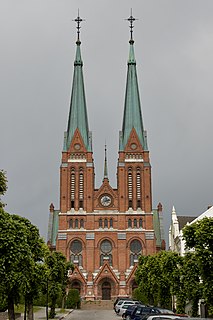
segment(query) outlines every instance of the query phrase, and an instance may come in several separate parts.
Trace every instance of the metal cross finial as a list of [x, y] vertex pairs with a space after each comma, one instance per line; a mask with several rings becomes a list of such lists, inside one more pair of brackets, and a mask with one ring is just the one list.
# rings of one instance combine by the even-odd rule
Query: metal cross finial
[[80, 42], [80, 31], [81, 27], [80, 24], [82, 21], [86, 21], [85, 20], [80, 18], [79, 13], [79, 8], [78, 11], [78, 15], [76, 19], [72, 21], [75, 21], [77, 24], [77, 28], [76, 26], [77, 30], [77, 41]]
[[108, 175], [107, 160], [107, 149], [106, 140], [105, 142], [105, 154], [104, 169], [104, 178], [107, 178], [108, 180]]
[[135, 20], [139, 20], [135, 18], [134, 18], [132, 14], [132, 7], [131, 10], [131, 14], [129, 18], [127, 19], [126, 20], [130, 22], [130, 27], [129, 25], [130, 29], [130, 33], [131, 37], [130, 36], [130, 41], [133, 41], [133, 30], [134, 26], [133, 23]]

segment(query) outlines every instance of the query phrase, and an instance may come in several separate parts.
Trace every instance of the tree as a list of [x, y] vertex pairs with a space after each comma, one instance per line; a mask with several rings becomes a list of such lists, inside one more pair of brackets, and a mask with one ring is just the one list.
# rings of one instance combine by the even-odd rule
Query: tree
[[163, 251], [159, 253], [151, 256], [144, 256], [140, 257], [139, 261], [139, 265], [136, 274], [136, 281], [139, 285], [139, 290], [143, 293], [144, 297], [144, 303], [158, 305], [164, 308], [171, 308], [172, 304], [172, 297], [179, 292], [180, 282], [180, 266], [182, 262], [182, 258], [176, 253]]
[[0, 207], [4, 207], [4, 205], [1, 201], [1, 196], [4, 195], [7, 190], [7, 182], [6, 173], [2, 170], [0, 170]]
[[202, 285], [200, 282], [200, 273], [199, 266], [197, 262], [197, 258], [195, 254], [192, 252], [188, 252], [184, 257], [182, 267], [180, 271], [181, 271], [181, 280], [180, 278], [181, 284], [182, 292], [184, 292], [184, 297], [185, 301], [186, 299], [192, 303], [192, 309], [191, 316], [193, 317], [197, 317], [198, 315], [198, 304], [199, 300], [202, 296]]
[[33, 300], [38, 297], [39, 292], [46, 281], [46, 277], [47, 271], [43, 263], [44, 258], [49, 252], [49, 250], [43, 239], [40, 237], [38, 228], [32, 224], [28, 219], [14, 215], [12, 220], [20, 222], [26, 227], [27, 239], [27, 244], [29, 245], [31, 253], [31, 268], [29, 268], [25, 274], [25, 280], [22, 284], [22, 288], [25, 299], [25, 304], [28, 317], [29, 320], [33, 320]]
[[11, 320], [15, 319], [14, 308], [14, 303], [17, 303], [19, 300], [21, 287], [25, 280], [25, 276], [31, 268], [32, 264], [31, 253], [30, 247], [27, 242], [27, 232], [26, 227], [16, 218], [14, 222], [13, 216], [8, 214], [9, 213], [4, 212], [3, 208], [0, 208], [0, 284], [1, 288], [7, 296], [9, 319]]
[[203, 290], [203, 296], [208, 306], [210, 313], [213, 314], [213, 218], [204, 218], [190, 225], [185, 226], [183, 230], [183, 236], [186, 242], [186, 248], [194, 250], [195, 256], [199, 267], [202, 284]]
[[63, 294], [68, 281], [68, 272], [71, 268], [73, 271], [73, 266], [70, 262], [66, 262], [66, 259], [64, 255], [60, 252], [52, 252], [47, 256], [46, 261], [45, 260], [48, 269], [47, 282], [47, 295], [49, 296], [50, 300], [50, 318], [54, 318], [56, 314], [55, 312], [56, 304], [58, 297]]

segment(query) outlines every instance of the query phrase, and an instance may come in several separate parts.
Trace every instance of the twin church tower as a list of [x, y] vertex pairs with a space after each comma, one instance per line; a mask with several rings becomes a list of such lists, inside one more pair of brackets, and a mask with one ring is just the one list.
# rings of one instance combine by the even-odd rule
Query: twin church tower
[[51, 250], [61, 251], [76, 267], [70, 277], [70, 287], [78, 289], [82, 298], [89, 300], [101, 299], [108, 300], [118, 296], [131, 296], [132, 292], [137, 286], [135, 276], [139, 256], [153, 254], [164, 248], [162, 212], [162, 207], [160, 203], [157, 210], [152, 208], [151, 174], [151, 168], [146, 134], [143, 125], [134, 51], [133, 28], [134, 19], [132, 15], [128, 19], [130, 26], [129, 56], [122, 130], [119, 134], [119, 145], [117, 169], [117, 188], [112, 188], [109, 182], [107, 168], [106, 150], [103, 182], [99, 189], [95, 189], [95, 172], [92, 147], [92, 136], [89, 130], [83, 75], [83, 64], [81, 56], [80, 24], [82, 20], [79, 16], [75, 19], [77, 26], [76, 54], [74, 64], [74, 71], [67, 131], [65, 132], [60, 171], [60, 210], [55, 210], [53, 204], [50, 205], [50, 210], [48, 232], [48, 244]]

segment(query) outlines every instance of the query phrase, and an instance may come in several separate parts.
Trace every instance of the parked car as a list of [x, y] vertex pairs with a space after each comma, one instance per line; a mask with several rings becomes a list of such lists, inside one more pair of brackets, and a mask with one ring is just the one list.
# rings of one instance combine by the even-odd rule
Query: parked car
[[[142, 320], [140, 319], [147, 320], [180, 320], [187, 319], [187, 320], [190, 318], [185, 318], [181, 316], [179, 316], [175, 314], [168, 314], [170, 313], [164, 314], [160, 313], [158, 314], [152, 315], [154, 314], [140, 315], [142, 316], [138, 319]], [[136, 319], [136, 318], [137, 317], [133, 318]]]
[[134, 304], [125, 304], [121, 307], [120, 307], [117, 313], [117, 315], [118, 315], [122, 316], [123, 319], [123, 313], [124, 315], [129, 307], [132, 308], [136, 307], [136, 305]]
[[115, 312], [118, 313], [120, 309], [121, 308], [125, 305], [132, 305], [139, 304], [139, 302], [137, 301], [126, 300], [122, 300], [118, 302], [115, 306]]
[[133, 299], [132, 298], [122, 297], [117, 297], [115, 301], [114, 302], [114, 309], [115, 311], [115, 306], [119, 301], [123, 300], [124, 302], [124, 300], [128, 301], [132, 301]]
[[156, 314], [160, 314], [164, 313], [169, 314], [173, 314], [173, 312], [171, 310], [163, 309], [157, 307], [145, 306], [140, 304], [136, 306], [137, 307], [133, 309], [131, 313], [126, 316], [126, 320], [142, 320], [145, 315]]
[[[137, 305], [129, 305], [125, 312], [123, 313], [122, 318], [125, 320], [129, 320], [131, 319], [131, 315], [134, 311], [139, 305], [139, 304], [135, 304]], [[140, 306], [144, 306], [145, 308], [145, 305], [141, 305], [141, 303]]]

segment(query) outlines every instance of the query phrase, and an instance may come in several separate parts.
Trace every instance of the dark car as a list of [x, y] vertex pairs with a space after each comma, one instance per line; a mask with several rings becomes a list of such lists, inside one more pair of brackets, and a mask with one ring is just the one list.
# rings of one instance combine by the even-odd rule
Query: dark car
[[[123, 315], [122, 316], [123, 319], [125, 320], [129, 320], [131, 319], [131, 315], [138, 306], [139, 305], [129, 305], [127, 309]], [[142, 306], [141, 304], [140, 306]]]
[[127, 316], [126, 315], [126, 320], [142, 320], [146, 314], [147, 315], [160, 314], [164, 313], [168, 314], [172, 314], [174, 313], [170, 310], [167, 310], [167, 313], [166, 310], [167, 309], [163, 309], [155, 307], [141, 305], [137, 305], [135, 309], [133, 309], [131, 313]]

